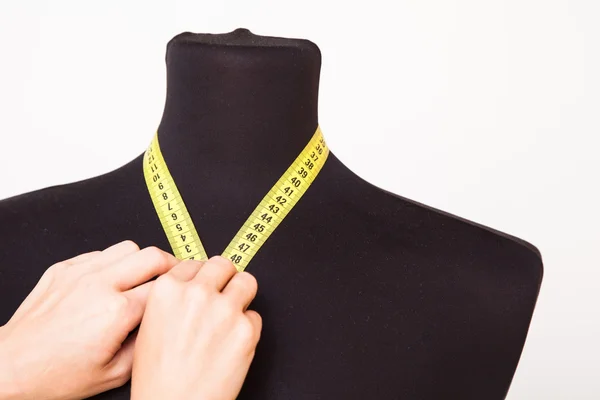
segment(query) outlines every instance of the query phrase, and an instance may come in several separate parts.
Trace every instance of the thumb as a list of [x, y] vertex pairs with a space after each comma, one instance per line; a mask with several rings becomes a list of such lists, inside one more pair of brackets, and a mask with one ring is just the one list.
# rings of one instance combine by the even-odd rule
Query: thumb
[[113, 358], [103, 369], [105, 374], [106, 388], [105, 390], [107, 390], [121, 386], [127, 382], [131, 377], [134, 353], [135, 344], [137, 337], [137, 330], [129, 336], [123, 343], [120, 349], [115, 354]]

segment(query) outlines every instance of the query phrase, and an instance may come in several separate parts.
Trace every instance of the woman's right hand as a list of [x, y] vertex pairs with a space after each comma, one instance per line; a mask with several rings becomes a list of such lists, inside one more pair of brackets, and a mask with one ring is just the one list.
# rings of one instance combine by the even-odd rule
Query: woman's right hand
[[216, 256], [205, 262], [193, 261], [183, 261], [157, 279], [149, 295], [145, 312], [138, 334], [134, 355], [131, 398], [135, 400], [172, 399], [182, 399], [231, 400], [236, 398], [241, 388], [253, 357], [260, 335], [262, 323], [259, 313], [246, 309], [256, 295], [257, 285], [255, 278], [247, 272], [238, 273], [232, 263], [226, 258]]

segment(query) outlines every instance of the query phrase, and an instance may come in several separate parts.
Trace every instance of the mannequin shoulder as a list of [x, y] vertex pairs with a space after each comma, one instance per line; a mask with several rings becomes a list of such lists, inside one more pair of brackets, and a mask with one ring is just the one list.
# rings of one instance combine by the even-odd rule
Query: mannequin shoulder
[[361, 236], [372, 243], [388, 243], [397, 248], [390, 254], [413, 253], [423, 253], [424, 257], [460, 262], [470, 262], [492, 268], [505, 268], [509, 266], [520, 269], [519, 274], [529, 275], [529, 281], [539, 285], [543, 275], [543, 265], [540, 251], [532, 244], [517, 237], [404, 197], [370, 183], [353, 172], [334, 157], [327, 175], [322, 184], [332, 195], [332, 203], [337, 204], [328, 211], [336, 215], [346, 225], [360, 226]]
[[110, 226], [112, 220], [118, 217], [119, 206], [125, 209], [136, 203], [130, 194], [140, 190], [142, 178], [131, 176], [128, 165], [101, 175], [70, 183], [55, 185], [0, 200], [0, 238], [20, 243], [26, 240], [32, 242], [50, 243], [54, 240], [63, 241], [67, 238], [72, 241], [74, 237], [88, 237], [103, 224]]

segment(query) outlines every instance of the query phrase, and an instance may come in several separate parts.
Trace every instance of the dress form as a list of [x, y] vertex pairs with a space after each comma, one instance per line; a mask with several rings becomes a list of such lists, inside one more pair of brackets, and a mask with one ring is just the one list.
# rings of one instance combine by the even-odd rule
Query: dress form
[[[375, 187], [354, 174], [335, 156], [335, 148], [312, 186], [247, 267], [259, 282], [259, 292], [252, 306], [263, 316], [263, 336], [239, 399], [503, 399], [518, 364], [542, 278], [542, 258], [532, 245], [513, 237], [433, 209]], [[320, 50], [310, 41], [258, 36], [242, 29], [220, 35], [183, 33], [170, 40], [167, 50], [167, 99], [158, 132], [161, 148], [209, 256], [221, 253], [252, 210], [306, 144], [316, 129], [320, 62]], [[84, 252], [105, 248], [121, 240], [132, 239], [142, 247], [153, 245], [171, 251], [144, 184], [141, 155], [117, 170], [81, 182], [51, 187], [0, 201], [0, 294], [0, 323], [4, 325], [50, 264]], [[101, 398], [129, 399], [129, 385], [97, 396]]]

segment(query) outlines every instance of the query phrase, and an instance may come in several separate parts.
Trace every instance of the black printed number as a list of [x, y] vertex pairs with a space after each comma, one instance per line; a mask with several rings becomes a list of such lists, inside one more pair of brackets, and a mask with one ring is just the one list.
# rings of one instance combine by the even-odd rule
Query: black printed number
[[306, 178], [308, 173], [304, 168], [305, 167], [301, 167], [299, 171], [297, 171], [298, 174], [304, 178]]
[[287, 201], [287, 199], [286, 199], [281, 196], [277, 196], [276, 199], [277, 203], [282, 205], [286, 203]]
[[238, 247], [242, 252], [246, 252], [246, 250], [248, 250], [250, 246], [247, 244], [243, 243], [238, 246]]
[[265, 227], [264, 225], [260, 224], [255, 224], [253, 227], [256, 231], [261, 232], [263, 232]]

